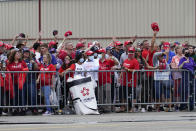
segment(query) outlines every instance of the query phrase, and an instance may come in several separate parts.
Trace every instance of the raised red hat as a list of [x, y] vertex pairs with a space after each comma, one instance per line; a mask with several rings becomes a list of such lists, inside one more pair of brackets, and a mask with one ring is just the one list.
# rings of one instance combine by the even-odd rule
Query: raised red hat
[[165, 50], [169, 48], [170, 48], [170, 43], [168, 42], [164, 42], [163, 45], [163, 49], [165, 49]]
[[65, 32], [64, 36], [66, 37], [73, 34], [72, 33], [71, 31], [66, 31], [68, 32]]
[[87, 51], [85, 54], [88, 56], [93, 55], [91, 54], [95, 54], [91, 51]]
[[83, 43], [79, 42], [78, 42], [76, 46], [76, 48], [78, 48], [85, 47]]
[[88, 49], [92, 44], [93, 46], [92, 42], [89, 42], [88, 45]]
[[99, 50], [99, 53], [106, 53], [106, 49], [103, 48]]
[[129, 40], [124, 42], [124, 46], [127, 46], [129, 44], [133, 44], [133, 42]]
[[51, 40], [48, 46], [51, 47], [52, 45], [56, 45], [56, 42], [52, 41]]
[[119, 41], [115, 41], [115, 46], [118, 46], [123, 44]]
[[159, 29], [158, 23], [154, 22], [151, 24], [151, 27], [153, 31], [157, 31], [158, 33]]
[[5, 47], [8, 51], [9, 50], [12, 48], [13, 48], [13, 46], [9, 44], [6, 44]]
[[135, 52], [135, 48], [134, 47], [130, 47], [129, 46], [128, 51], [132, 51]]
[[0, 42], [0, 47], [6, 45], [2, 42]]

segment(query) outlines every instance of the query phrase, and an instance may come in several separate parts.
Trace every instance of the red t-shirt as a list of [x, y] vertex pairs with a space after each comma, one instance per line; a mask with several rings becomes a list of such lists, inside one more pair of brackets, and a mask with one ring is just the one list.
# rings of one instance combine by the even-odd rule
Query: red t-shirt
[[146, 59], [149, 53], [149, 50], [148, 49], [144, 49], [142, 52], [142, 57]]
[[[123, 67], [126, 67], [128, 69], [132, 69], [139, 70], [139, 61], [138, 63], [137, 59], [133, 58], [135, 59], [128, 60], [130, 59], [126, 59], [123, 64]], [[123, 72], [122, 79], [121, 77], [121, 82], [123, 86], [126, 86], [127, 83], [126, 83], [128, 79], [129, 85], [128, 83], [128, 87], [132, 87], [132, 72]], [[137, 73], [135, 73], [134, 76], [134, 87], [136, 87], [137, 77]], [[128, 78], [127, 80], [126, 73], [129, 73], [127, 74]]]
[[153, 56], [155, 52], [156, 54], [156, 51], [154, 49], [153, 51], [149, 50], [149, 54], [148, 61], [147, 61], [150, 66], [153, 66]]
[[[7, 71], [23, 71], [24, 68], [28, 68], [26, 63], [24, 61], [20, 61], [22, 62], [14, 63], [16, 62], [8, 63], [7, 67]], [[19, 80], [19, 74], [21, 73], [13, 73], [10, 75], [14, 76], [14, 84], [17, 84]]]
[[[60, 50], [58, 57], [59, 58], [63, 61], [64, 61], [65, 57], [69, 54], [64, 50]], [[75, 59], [75, 52], [73, 51], [70, 56], [73, 58], [71, 59]]]
[[[66, 73], [66, 81], [69, 77], [72, 77], [73, 78], [73, 72], [70, 72], [70, 73]], [[64, 69], [62, 69], [62, 67], [59, 70], [58, 72], [61, 73], [64, 72], [66, 69], [64, 70]], [[67, 69], [69, 69], [67, 68]], [[71, 67], [70, 67], [71, 68]]]
[[[150, 66], [153, 66], [153, 56], [156, 51], [154, 49], [153, 51], [149, 50], [148, 57], [148, 61], [147, 61]], [[152, 70], [151, 72], [146, 72], [147, 76], [152, 76], [153, 74]], [[149, 69], [147, 68], [145, 67], [145, 69]]]
[[[41, 86], [48, 86], [52, 85], [52, 76], [56, 74], [54, 73], [49, 72], [51, 73], [44, 73], [42, 72], [41, 75], [40, 80], [41, 78]], [[48, 66], [41, 64], [40, 69], [40, 71], [46, 71], [46, 72], [51, 71], [56, 71], [56, 69], [54, 65], [53, 64], [49, 64]]]
[[99, 86], [101, 86], [107, 83], [111, 83], [111, 74], [113, 73], [109, 72], [104, 72], [105, 69], [106, 70], [111, 70], [111, 69], [115, 64], [113, 60], [107, 59], [108, 60], [105, 59], [102, 63], [100, 59], [99, 62], [99, 71], [103, 71], [103, 72], [99, 72], [98, 76], [99, 82]]

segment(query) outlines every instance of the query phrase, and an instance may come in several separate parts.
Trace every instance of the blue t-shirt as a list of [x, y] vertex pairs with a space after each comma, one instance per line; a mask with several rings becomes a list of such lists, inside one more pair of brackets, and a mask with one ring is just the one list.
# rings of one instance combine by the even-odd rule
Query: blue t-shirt
[[[169, 57], [167, 63], [168, 64], [170, 64], [172, 60], [173, 56], [175, 56], [175, 53], [173, 51], [169, 51]], [[166, 59], [166, 56], [163, 57]], [[164, 52], [164, 50], [161, 51]]]

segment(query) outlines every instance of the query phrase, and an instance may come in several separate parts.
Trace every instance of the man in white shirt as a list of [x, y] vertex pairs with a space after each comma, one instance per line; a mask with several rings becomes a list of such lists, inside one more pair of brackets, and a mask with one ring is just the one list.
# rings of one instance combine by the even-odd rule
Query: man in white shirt
[[92, 54], [95, 54], [91, 51], [87, 51], [85, 54], [87, 55], [88, 59], [84, 62], [83, 67], [84, 67], [86, 71], [93, 71], [91, 72], [87, 72], [87, 76], [90, 75], [91, 76], [93, 80], [98, 81], [98, 72], [92, 72], [94, 71], [98, 71], [99, 69], [99, 61], [98, 61], [94, 59], [94, 55]]

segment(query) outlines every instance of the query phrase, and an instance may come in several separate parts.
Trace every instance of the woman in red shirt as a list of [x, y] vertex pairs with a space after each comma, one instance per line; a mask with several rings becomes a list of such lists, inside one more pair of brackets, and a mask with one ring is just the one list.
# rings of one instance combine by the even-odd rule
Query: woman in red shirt
[[[41, 92], [43, 92], [45, 100], [45, 104], [49, 107], [45, 108], [48, 110], [42, 115], [51, 115], [51, 111], [52, 111], [50, 107], [49, 108], [50, 104], [50, 100], [51, 88], [56, 88], [54, 87], [53, 86], [53, 81], [55, 74], [56, 73], [50, 72], [48, 71], [56, 71], [56, 69], [54, 65], [52, 64], [51, 63], [52, 58], [50, 54], [48, 52], [47, 54], [43, 55], [43, 64], [41, 64], [40, 69], [41, 72], [42, 70], [42, 73], [40, 73], [37, 80], [36, 79], [36, 83], [42, 82], [41, 83]], [[44, 71], [46, 72], [43, 72]]]
[[[14, 86], [14, 97], [13, 104], [16, 106], [21, 105], [25, 105], [26, 101], [25, 96], [26, 96], [24, 87], [23, 86], [23, 85], [25, 81], [25, 74], [24, 74], [16, 72], [15, 73], [11, 73]], [[20, 51], [18, 50], [14, 50], [10, 55], [8, 60], [7, 67], [7, 71], [25, 71], [27, 69], [27, 65], [26, 64], [22, 59], [22, 55]], [[21, 80], [20, 78], [22, 78], [22, 82]], [[22, 86], [19, 85], [22, 84]], [[22, 74], [22, 76], [20, 75]]]
[[73, 77], [73, 72], [69, 72], [69, 74], [67, 71], [66, 75], [64, 72], [68, 69], [71, 68], [69, 67], [73, 64], [73, 60], [72, 59], [68, 54], [65, 58], [63, 63], [61, 67], [58, 72], [59, 72], [61, 79], [62, 86], [61, 90], [63, 98], [61, 102], [60, 100], [61, 105], [60, 103], [60, 107], [61, 109], [64, 108], [65, 101], [66, 99], [66, 103], [67, 102], [69, 90], [68, 85], [67, 86], [66, 82], [69, 77]]

